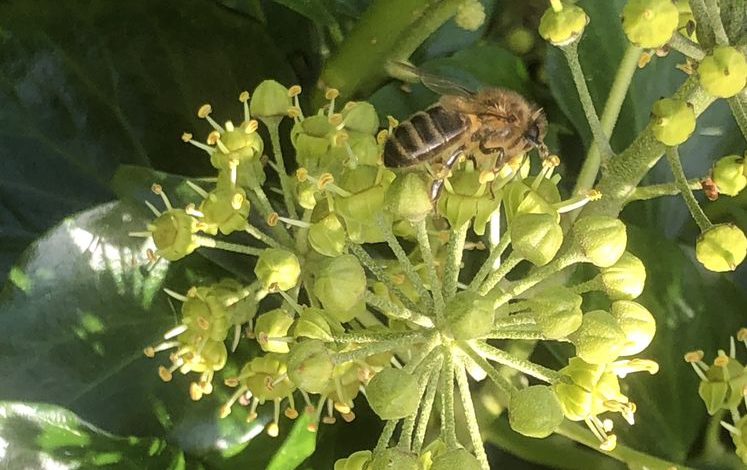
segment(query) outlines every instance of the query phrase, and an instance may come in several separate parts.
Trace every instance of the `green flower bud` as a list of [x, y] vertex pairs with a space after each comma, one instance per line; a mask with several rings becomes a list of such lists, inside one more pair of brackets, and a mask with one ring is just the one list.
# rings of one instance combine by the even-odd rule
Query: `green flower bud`
[[515, 217], [510, 226], [511, 244], [514, 250], [521, 256], [537, 266], [543, 266], [552, 260], [557, 253], [563, 241], [563, 233], [562, 229], [553, 216], [548, 214], [520, 214]]
[[190, 254], [199, 246], [195, 234], [197, 231], [197, 222], [195, 218], [189, 215], [183, 209], [172, 209], [165, 212], [154, 220], [149, 226], [149, 231], [151, 232], [154, 243], [157, 249], [156, 253], [162, 257], [169, 261], [176, 261]]
[[401, 218], [414, 223], [420, 221], [433, 212], [433, 206], [430, 194], [429, 185], [420, 173], [409, 172], [400, 175], [394, 180], [387, 191], [385, 198], [385, 204], [386, 210], [396, 218]]
[[543, 335], [549, 339], [556, 339], [565, 338], [579, 328], [583, 319], [583, 314], [581, 309], [582, 297], [565, 287], [559, 286], [535, 296], [526, 301], [534, 315], [535, 321]]
[[189, 370], [193, 372], [200, 373], [211, 370], [215, 371], [223, 369], [226, 363], [228, 354], [225, 345], [222, 340], [218, 341], [208, 340], [196, 350], [192, 352], [192, 358], [185, 365], [189, 364]]
[[370, 381], [366, 387], [366, 395], [372, 409], [381, 419], [390, 420], [404, 418], [416, 412], [419, 404], [418, 384], [416, 378], [411, 374], [401, 369], [389, 367], [377, 373]]
[[608, 267], [614, 265], [621, 257], [625, 250], [627, 242], [626, 226], [618, 219], [606, 216], [589, 216], [578, 219], [572, 228], [576, 241], [589, 261], [597, 267]]
[[290, 328], [294, 321], [293, 316], [282, 309], [275, 309], [262, 314], [258, 317], [254, 326], [254, 332], [259, 344], [263, 351], [278, 353], [288, 353], [289, 349], [288, 342], [283, 340], [288, 334]]
[[211, 166], [219, 170], [231, 171], [230, 170], [232, 164], [245, 165], [253, 161], [258, 161], [264, 149], [263, 141], [260, 135], [255, 131], [249, 133], [245, 132], [246, 124], [240, 127], [230, 131], [226, 131], [220, 134], [220, 141], [222, 145], [216, 148], [212, 153], [210, 157]]
[[509, 422], [512, 429], [523, 435], [536, 438], [544, 438], [553, 433], [563, 421], [564, 415], [559, 401], [552, 389], [548, 386], [537, 385], [515, 391], [511, 395], [509, 406]]
[[209, 287], [199, 287], [190, 291], [186, 299], [182, 305], [181, 311], [183, 324], [192, 330], [198, 332], [208, 338], [215, 341], [223, 341], [226, 337], [230, 326], [228, 312], [226, 305], [226, 299], [219, 295], [215, 295], [214, 286]]
[[250, 111], [251, 115], [262, 119], [273, 118], [280, 118], [287, 115], [289, 108], [293, 105], [287, 88], [274, 80], [265, 80], [258, 85], [250, 99]]
[[294, 384], [285, 376], [287, 372], [286, 357], [282, 355], [274, 354], [267, 354], [267, 355], [255, 358], [245, 365], [240, 372], [238, 377], [241, 384], [247, 387], [254, 397], [261, 401], [279, 399], [287, 397], [295, 388]]
[[701, 234], [696, 243], [696, 257], [699, 262], [709, 270], [717, 272], [734, 271], [739, 264], [744, 260], [747, 253], [747, 238], [741, 229], [731, 224], [719, 224], [711, 227]]
[[628, 356], [636, 354], [644, 350], [651, 342], [655, 334], [656, 328], [656, 323], [654, 318], [650, 312], [643, 306], [635, 302], [627, 300], [619, 300], [612, 303], [610, 311], [613, 318], [617, 321], [618, 325], [626, 336], [627, 340], [623, 348], [619, 354], [623, 356]]
[[349, 131], [348, 136], [347, 145], [340, 145], [333, 148], [332, 155], [339, 161], [345, 163], [349, 161], [354, 161], [356, 165], [379, 166], [381, 159], [381, 147], [372, 135], [359, 132]]
[[526, 55], [534, 48], [535, 42], [535, 36], [532, 31], [524, 27], [519, 26], [510, 31], [507, 36], [506, 39], [508, 47], [515, 55]]
[[563, 2], [561, 10], [557, 11], [551, 7], [546, 11], [541, 18], [539, 29], [539, 33], [541, 37], [556, 46], [562, 46], [567, 45], [577, 40], [581, 35], [585, 27], [588, 23], [589, 19], [584, 10], [575, 5]]
[[261, 282], [264, 288], [268, 290], [275, 286], [282, 291], [286, 291], [295, 287], [301, 272], [301, 268], [298, 258], [291, 252], [283, 249], [273, 248], [267, 248], [261, 253], [257, 261], [254, 272], [257, 277]]
[[712, 172], [712, 178], [718, 188], [719, 194], [725, 194], [729, 196], [735, 196], [743, 190], [747, 185], [747, 177], [744, 172], [745, 166], [745, 158], [737, 155], [729, 155], [718, 160], [714, 166]]
[[355, 452], [348, 457], [343, 459], [339, 459], [335, 462], [333, 470], [366, 470], [368, 464], [372, 459], [372, 453], [369, 449]]
[[705, 57], [698, 66], [698, 75], [701, 84], [706, 91], [713, 96], [723, 98], [728, 98], [734, 96], [744, 89], [747, 82], [747, 61], [744, 54], [735, 48], [727, 46], [719, 46], [714, 49], [712, 53]]
[[293, 330], [295, 338], [303, 337], [311, 339], [317, 339], [328, 343], [334, 339], [333, 334], [339, 334], [344, 332], [342, 325], [322, 310], [317, 308], [309, 307], [304, 310], [300, 315], [300, 317], [296, 322]]
[[332, 356], [321, 341], [315, 340], [307, 340], [296, 344], [291, 348], [288, 357], [288, 374], [292, 382], [296, 384], [299, 388], [309, 393], [324, 393], [333, 376], [335, 365]]
[[561, 380], [555, 382], [552, 386], [563, 410], [564, 416], [573, 421], [580, 421], [610, 410], [605, 402], [612, 401], [623, 403], [628, 403], [628, 398], [621, 394], [618, 377], [612, 372], [607, 369], [606, 365], [596, 365], [587, 363], [580, 358], [574, 357], [569, 360], [569, 365], [559, 371], [562, 376]]
[[514, 218], [519, 214], [547, 214], [552, 215], [555, 221], [559, 223], [560, 217], [553, 205], [561, 200], [559, 192], [556, 185], [549, 180], [545, 179], [541, 182], [537, 190], [533, 189], [527, 185], [532, 184], [533, 177], [523, 181], [513, 181], [505, 186], [503, 192], [503, 200], [505, 207], [506, 218], [510, 226]]
[[458, 6], [457, 13], [454, 19], [457, 26], [468, 31], [475, 31], [483, 25], [486, 17], [485, 11], [483, 5], [477, 0], [465, 0]]
[[615, 300], [631, 300], [636, 298], [642, 293], [646, 278], [646, 273], [645, 268], [641, 260], [630, 253], [626, 251], [614, 265], [600, 269], [600, 274], [599, 278], [605, 292], [610, 299]]
[[316, 196], [319, 190], [316, 184], [308, 180], [296, 183], [296, 191], [299, 204], [305, 209], [313, 210], [316, 206], [317, 202]]
[[363, 268], [354, 256], [347, 254], [335, 258], [323, 260], [317, 274], [313, 289], [314, 293], [319, 299], [326, 310], [337, 320], [341, 322], [350, 321], [364, 307], [363, 298], [366, 288], [366, 276]]
[[345, 246], [345, 239], [346, 237], [345, 230], [336, 214], [331, 213], [319, 221], [312, 224], [308, 231], [308, 241], [312, 248], [321, 254], [330, 257], [335, 257], [342, 254]]
[[353, 169], [345, 172], [339, 182], [339, 186], [352, 194], [347, 197], [335, 197], [335, 208], [344, 218], [364, 223], [370, 223], [381, 213], [384, 203], [384, 196], [389, 185], [395, 177], [393, 172], [379, 167], [361, 165]]
[[205, 216], [199, 221], [206, 226], [205, 232], [215, 235], [219, 230], [222, 234], [227, 235], [235, 231], [243, 230], [247, 224], [247, 219], [250, 209], [250, 204], [243, 189], [239, 188], [220, 187], [209, 193], [200, 206], [200, 211]]
[[461, 227], [474, 217], [473, 229], [478, 236], [484, 234], [486, 225], [491, 216], [497, 211], [500, 205], [500, 198], [491, 196], [487, 184], [480, 182], [480, 173], [476, 171], [469, 164], [464, 167], [453, 171], [452, 176], [444, 183], [445, 187], [438, 201], [440, 211], [447, 219], [452, 227]]
[[329, 156], [333, 137], [337, 130], [335, 126], [331, 123], [326, 115], [319, 115], [310, 116], [294, 124], [291, 133], [291, 142], [296, 150], [296, 159], [299, 166], [314, 172], [323, 170], [336, 172], [342, 169], [342, 161], [333, 162]]
[[731, 433], [732, 439], [736, 448], [736, 453], [739, 458], [741, 458], [742, 462], [747, 465], [747, 415], [744, 415], [733, 426], [740, 432], [736, 433]]
[[730, 410], [738, 407], [744, 397], [743, 391], [747, 385], [747, 369], [738, 361], [725, 355], [719, 355], [714, 361], [713, 365], [705, 373], [708, 381], [701, 381], [699, 388], [699, 394], [705, 404], [709, 414], [714, 415], [719, 409]]
[[671, 38], [679, 23], [679, 12], [672, 0], [629, 0], [622, 11], [623, 29], [630, 42], [639, 47], [646, 48], [659, 48], [666, 44]]
[[347, 102], [342, 112], [343, 121], [345, 129], [352, 131], [373, 135], [379, 130], [379, 119], [376, 111], [373, 105], [367, 102], [362, 101], [358, 102]]
[[458, 293], [446, 304], [446, 318], [451, 336], [456, 339], [471, 339], [489, 333], [492, 329], [494, 318], [494, 314], [493, 301], [474, 292], [467, 290]]
[[397, 448], [389, 448], [373, 455], [373, 460], [369, 465], [367, 470], [422, 470], [417, 454]]
[[463, 448], [456, 448], [437, 455], [433, 460], [432, 465], [429, 470], [481, 470], [481, 465], [477, 458]]
[[664, 98], [655, 102], [652, 109], [653, 120], [652, 129], [657, 140], [666, 145], [671, 146], [675, 146], [683, 143], [691, 136], [694, 131], [696, 123], [696, 119], [694, 111], [690, 104], [678, 99], [668, 98]]
[[586, 313], [583, 317], [583, 321], [579, 329], [569, 337], [576, 348], [577, 356], [590, 364], [604, 364], [609, 363], [617, 359], [626, 345], [627, 339], [624, 332], [620, 327], [613, 316], [602, 310], [596, 310]]

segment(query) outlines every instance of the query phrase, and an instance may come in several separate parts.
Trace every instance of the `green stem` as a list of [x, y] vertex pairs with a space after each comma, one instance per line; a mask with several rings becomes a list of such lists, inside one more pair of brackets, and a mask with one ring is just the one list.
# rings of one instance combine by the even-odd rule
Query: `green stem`
[[398, 420], [390, 420], [387, 421], [377, 442], [377, 444], [374, 450], [375, 453], [383, 451], [387, 447], [396, 427]]
[[464, 365], [461, 361], [456, 366], [456, 379], [469, 434], [475, 455], [480, 463], [483, 470], [490, 470], [481, 435], [469, 387], [469, 383]]
[[557, 372], [553, 370], [520, 358], [515, 357], [508, 353], [492, 346], [483, 341], [477, 341], [472, 346], [477, 353], [490, 360], [519, 371], [543, 381], [553, 383], [559, 379], [561, 375]]
[[601, 161], [608, 161], [614, 154], [610, 146], [608, 138], [602, 126], [594, 106], [579, 60], [577, 46], [579, 41], [574, 41], [571, 45], [560, 47], [567, 60], [585, 114], [593, 136], [595, 144], [598, 148], [601, 156]]
[[547, 279], [552, 275], [572, 265], [584, 261], [583, 256], [573, 247], [563, 250], [562, 254], [557, 255], [553, 261], [544, 266], [536, 268], [530, 272], [527, 276], [511, 284], [507, 291], [499, 296], [495, 301], [496, 308], [500, 307], [512, 299], [539, 283]]
[[745, 140], [747, 140], [747, 92], [744, 90], [737, 95], [728, 99], [728, 101], [732, 114], [740, 129]]
[[626, 464], [629, 468], [647, 468], [653, 470], [693, 470], [688, 467], [680, 464], [676, 464], [629, 448], [623, 445], [618, 444], [612, 451], [604, 451], [599, 448], [599, 442], [592, 433], [579, 425], [565, 420], [555, 432], [573, 441], [584, 445]]
[[271, 247], [276, 248], [280, 248], [281, 246], [279, 243], [256, 227], [252, 225], [247, 223], [245, 230], [249, 235]]
[[280, 120], [275, 118], [263, 121], [267, 127], [270, 135], [274, 158], [278, 168], [278, 173], [283, 194], [283, 197], [287, 212], [291, 218], [298, 219], [298, 215], [294, 201], [288, 175], [286, 169], [279, 138], [279, 128]]
[[[638, 63], [642, 50], [635, 46], [629, 45], [625, 52], [618, 68], [605, 105], [600, 122], [601, 128], [605, 136], [611, 136], [617, 122], [618, 117], [632, 80], [633, 75], [637, 69]], [[574, 194], [584, 194], [593, 187], [601, 165], [600, 147], [596, 145], [590, 148], [582, 167], [574, 190]]]
[[390, 292], [394, 295], [403, 303], [405, 307], [411, 310], [417, 310], [418, 307], [411, 301], [391, 279], [389, 275], [384, 270], [365, 250], [362, 246], [351, 242], [348, 246], [350, 250], [367, 269], [372, 272], [377, 279], [385, 285]]
[[[250, 185], [250, 195], [254, 194], [251, 198], [253, 204], [259, 207], [261, 212], [265, 219], [271, 214], [276, 212], [269, 199], [261, 186], [257, 184]], [[277, 224], [271, 227], [271, 229], [283, 244], [287, 246], [293, 246], [293, 242], [290, 235], [283, 224]]]
[[443, 291], [444, 296], [447, 301], [455, 295], [457, 290], [458, 276], [460, 271], [462, 258], [468, 230], [470, 223], [468, 222], [457, 229], [451, 230], [447, 250], [447, 259], [445, 267]]
[[454, 365], [452, 353], [448, 347], [444, 347], [444, 362], [441, 374], [441, 381], [440, 385], [441, 393], [441, 433], [445, 440], [446, 445], [448, 449], [454, 449], [458, 447], [456, 435], [456, 430], [454, 410]]
[[430, 318], [425, 316], [392, 302], [388, 299], [378, 296], [367, 290], [364, 296], [365, 302], [379, 310], [383, 314], [394, 319], [410, 321], [426, 328], [433, 328], [434, 324]]
[[485, 371], [488, 376], [494, 383], [502, 395], [500, 398], [502, 402], [507, 403], [510, 398], [511, 394], [515, 389], [512, 383], [505, 377], [491, 364], [479, 354], [466, 342], [460, 342], [459, 346], [462, 352], [463, 352], [468, 356], [481, 368]]
[[[706, 12], [710, 26], [714, 34], [717, 45], [729, 45], [729, 40], [721, 19], [721, 14], [719, 0], [705, 0]], [[703, 0], [694, 0], [698, 2]]]
[[688, 57], [689, 57], [698, 61], [702, 60], [706, 55], [702, 48], [696, 43], [692, 41], [681, 33], [676, 32], [669, 41], [669, 45], [674, 49]]
[[[628, 148], [611, 161], [596, 187], [604, 195], [601, 199], [585, 206], [582, 212], [582, 216], [597, 215], [617, 216], [634, 191], [637, 185], [662, 156], [666, 147], [654, 137], [651, 122]], [[715, 99], [707, 94], [700, 86], [697, 77], [692, 76], [675, 92], [674, 97], [690, 103], [693, 107], [696, 116], [701, 114]]]
[[350, 343], [374, 343], [383, 341], [404, 340], [408, 341], [425, 339], [424, 332], [416, 330], [415, 331], [399, 332], [378, 332], [370, 333], [368, 329], [365, 330], [352, 332], [334, 336], [333, 341], [337, 343], [347, 344]]
[[393, 232], [390, 225], [386, 224], [383, 218], [379, 218], [377, 223], [384, 234], [387, 243], [399, 262], [404, 273], [416, 289], [420, 298], [425, 302], [432, 304], [433, 300], [430, 294], [425, 287], [420, 277], [417, 273], [412, 263]]
[[710, 228], [712, 224], [699, 205], [688, 184], [680, 159], [678, 152], [677, 147], [668, 147], [666, 151], [666, 155], [675, 178], [675, 183], [678, 187], [687, 206], [693, 218], [702, 232]]
[[220, 249], [226, 251], [243, 254], [254, 256], [259, 256], [264, 250], [257, 248], [231, 243], [213, 239], [209, 237], [201, 236], [195, 236], [195, 238], [201, 247]]
[[492, 271], [496, 261], [497, 261], [510, 244], [510, 232], [505, 232], [501, 237], [497, 245], [491, 250], [490, 254], [478, 271], [469, 285], [469, 290], [477, 290], [478, 286], [483, 282], [488, 274]]
[[490, 275], [482, 284], [478, 292], [482, 295], [485, 295], [492, 289], [514, 268], [524, 259], [513, 251], [509, 256], [500, 266], [497, 270], [493, 271]]
[[338, 353], [333, 356], [334, 362], [337, 364], [342, 364], [360, 359], [364, 359], [372, 355], [394, 350], [402, 347], [411, 346], [414, 344], [420, 344], [424, 340], [422, 337], [420, 342], [416, 341], [409, 337], [402, 337], [368, 344], [366, 346], [350, 351]]
[[425, 393], [424, 399], [421, 401], [420, 412], [416, 428], [411, 447], [413, 452], [419, 453], [423, 444], [427, 428], [431, 415], [436, 393], [440, 379], [441, 372], [440, 371], [442, 360], [439, 358], [439, 363], [433, 371], [428, 383]]
[[429, 277], [430, 287], [433, 294], [435, 305], [437, 323], [440, 323], [440, 318], [443, 313], [445, 307], [440, 280], [436, 271], [427, 231], [426, 221], [422, 220], [416, 224], [417, 237], [422, 258], [426, 265]]
[[323, 101], [325, 87], [337, 88], [341, 94], [340, 100], [344, 101], [357, 94], [366, 95], [375, 89], [386, 78], [386, 63], [393, 58], [406, 58], [413, 51], [434, 31], [450, 17], [448, 9], [455, 11], [461, 0], [448, 0], [437, 2], [430, 0], [375, 0], [367, 9], [335, 53], [330, 58], [323, 69], [313, 101], [320, 105]]
[[[665, 196], [672, 196], [680, 194], [680, 188], [677, 184], [672, 182], [673, 183], [666, 183], [651, 185], [637, 187], [631, 195], [626, 203], [626, 204], [634, 201], [647, 200]], [[692, 190], [702, 190], [701, 179], [699, 178], [688, 179], [687, 182], [688, 187]]]

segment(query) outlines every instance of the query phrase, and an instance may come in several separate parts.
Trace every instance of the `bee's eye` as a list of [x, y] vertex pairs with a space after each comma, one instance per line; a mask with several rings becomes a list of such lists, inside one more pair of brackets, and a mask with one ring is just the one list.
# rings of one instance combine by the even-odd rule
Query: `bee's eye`
[[540, 144], [539, 140], [540, 134], [539, 126], [536, 124], [532, 124], [528, 129], [524, 136], [529, 142], [536, 146]]

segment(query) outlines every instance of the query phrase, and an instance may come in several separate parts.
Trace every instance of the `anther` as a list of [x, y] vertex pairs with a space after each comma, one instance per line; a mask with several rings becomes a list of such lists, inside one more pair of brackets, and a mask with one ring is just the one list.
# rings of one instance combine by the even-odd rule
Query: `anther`
[[296, 84], [297, 85], [292, 85], [288, 90], [288, 95], [289, 97], [293, 97], [297, 96], [302, 92], [302, 88], [301, 86]]
[[296, 173], [296, 177], [299, 182], [305, 182], [308, 178], [308, 170], [305, 168], [301, 167], [297, 169]]
[[687, 352], [684, 356], [684, 360], [687, 362], [691, 363], [695, 363], [701, 361], [704, 357], [704, 352], [701, 350], [695, 350], [697, 351], [693, 351]]
[[243, 131], [247, 134], [251, 134], [257, 131], [258, 127], [258, 121], [253, 119], [249, 120], [248, 120]]
[[266, 221], [268, 225], [268, 226], [273, 227], [277, 225], [279, 218], [279, 216], [277, 212], [271, 212], [267, 217]]
[[329, 100], [333, 100], [337, 98], [340, 94], [338, 89], [333, 88], [328, 88], [325, 93], [325, 99]]

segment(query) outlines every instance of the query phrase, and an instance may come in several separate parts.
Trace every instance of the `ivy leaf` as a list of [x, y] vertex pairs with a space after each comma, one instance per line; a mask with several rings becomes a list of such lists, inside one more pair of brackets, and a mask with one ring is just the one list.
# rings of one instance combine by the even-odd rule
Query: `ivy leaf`
[[62, 470], [103, 468], [112, 469], [176, 470], [185, 468], [185, 460], [181, 451], [158, 438], [122, 437], [109, 434], [82, 420], [72, 412], [54, 405], [16, 402], [0, 402], [0, 439], [3, 443], [0, 463], [6, 468], [53, 468]]
[[[474, 89], [484, 86], [499, 86], [515, 90], [527, 94], [529, 76], [522, 60], [505, 49], [493, 43], [476, 44], [450, 56], [429, 60], [419, 65], [423, 70], [449, 79], [463, 86]], [[438, 99], [437, 95], [420, 84], [411, 85], [412, 92], [404, 92], [399, 83], [390, 83], [377, 90], [370, 98], [380, 116], [392, 115], [398, 119], [404, 119], [416, 111], [425, 109]]]
[[120, 163], [137, 163], [189, 174], [200, 174], [210, 168], [207, 159], [181, 159], [185, 146], [178, 138], [184, 130], [205, 129], [194, 113], [206, 101], [212, 102], [217, 121], [242, 115], [237, 93], [255, 86], [261, 79], [272, 78], [289, 83], [297, 82], [285, 50], [280, 50], [263, 24], [211, 2], [196, 0], [169, 0], [154, 2], [99, 2], [91, 0], [13, 0], [0, 3], [0, 123], [0, 153], [6, 157], [0, 160], [0, 247], [0, 278], [25, 246], [68, 214], [111, 199], [108, 181]]
[[270, 418], [271, 409], [260, 408], [260, 418], [250, 425], [245, 422], [247, 411], [239, 406], [227, 419], [218, 419], [218, 409], [232, 392], [221, 385], [224, 376], [234, 376], [244, 361], [256, 352], [243, 345], [237, 354], [231, 354], [223, 375], [217, 373], [214, 393], [194, 403], [187, 394], [192, 377], [176, 374], [172, 383], [164, 383], [158, 378], [157, 367], [167, 361], [167, 352], [148, 360], [143, 354], [143, 347], [159, 342], [163, 334], [176, 325], [178, 307], [161, 290], [164, 286], [183, 293], [191, 286], [209, 284], [230, 275], [202, 257], [194, 255], [171, 265], [162, 260], [151, 270], [144, 269], [151, 242], [127, 236], [129, 231], [143, 231], [149, 216], [121, 203], [109, 203], [67, 219], [31, 246], [13, 272], [12, 280], [0, 294], [0, 367], [3, 385], [0, 389], [0, 400], [47, 402], [66, 407], [94, 425], [118, 435], [146, 435], [164, 437], [194, 456], [240, 451], [260, 432]]

